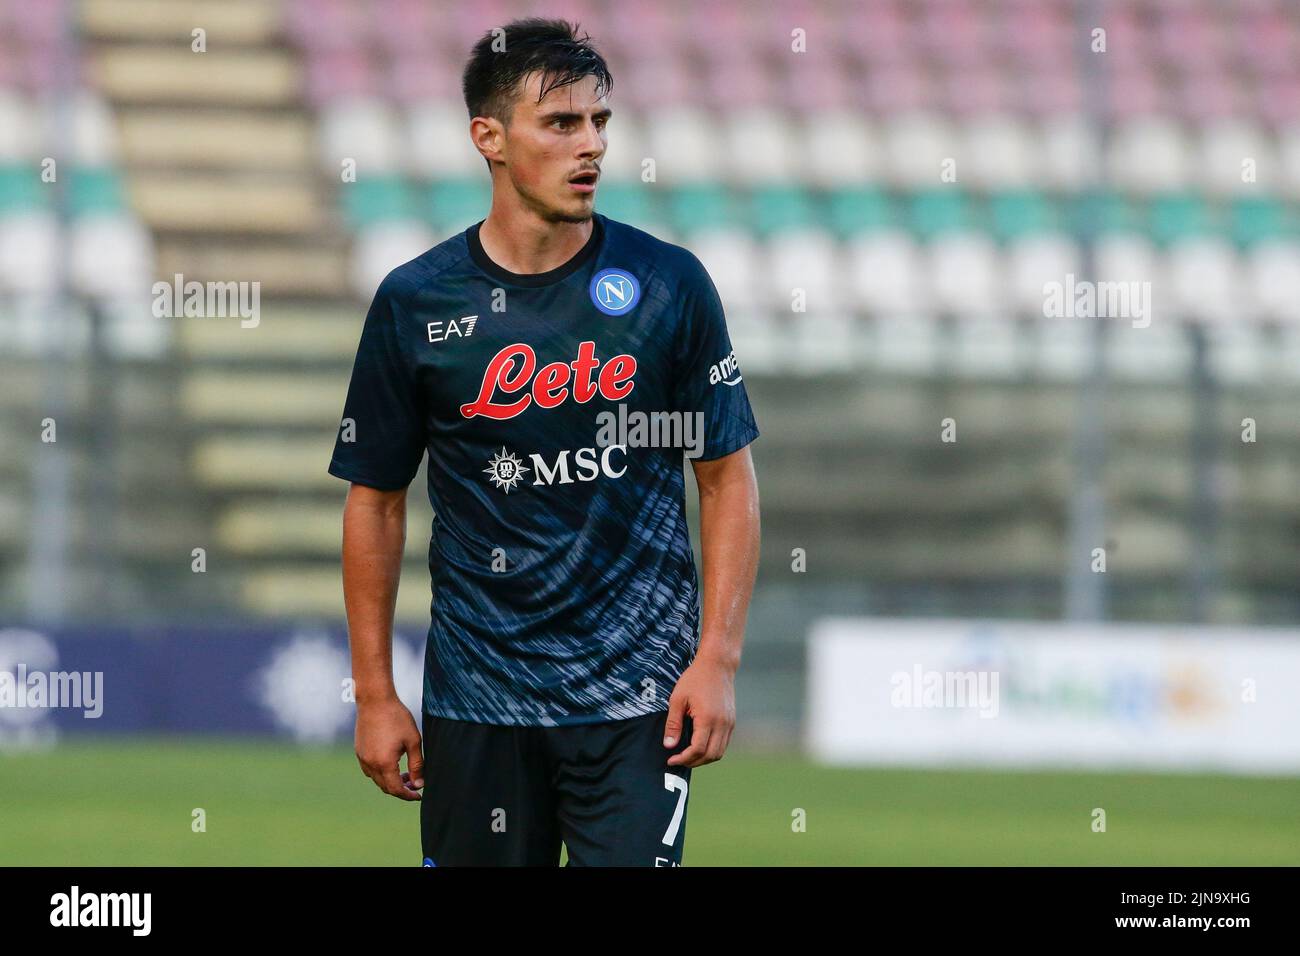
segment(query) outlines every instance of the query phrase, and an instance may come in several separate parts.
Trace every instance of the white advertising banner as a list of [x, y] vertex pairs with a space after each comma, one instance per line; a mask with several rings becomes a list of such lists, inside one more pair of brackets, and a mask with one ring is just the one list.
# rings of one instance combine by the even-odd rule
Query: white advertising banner
[[1225, 771], [1288, 775], [1300, 773], [1300, 632], [1289, 630], [1003, 622], [930, 621], [830, 618], [818, 622], [810, 634], [807, 745], [814, 758], [831, 763], [941, 766], [1102, 767]]

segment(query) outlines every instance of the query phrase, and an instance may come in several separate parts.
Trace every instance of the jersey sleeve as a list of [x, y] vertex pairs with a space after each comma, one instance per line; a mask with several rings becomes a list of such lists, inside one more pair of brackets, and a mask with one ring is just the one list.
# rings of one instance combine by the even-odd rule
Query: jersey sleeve
[[412, 361], [402, 346], [400, 324], [402, 310], [391, 275], [378, 289], [366, 316], [354, 364], [329, 473], [342, 479], [383, 490], [405, 489], [417, 473], [426, 444], [425, 419]]
[[675, 345], [674, 374], [674, 399], [677, 412], [702, 414], [704, 440], [700, 454], [692, 456], [704, 460], [720, 458], [744, 447], [758, 437], [759, 433], [727, 328], [723, 307], [715, 286], [701, 263], [688, 253], [689, 263], [682, 289], [683, 314]]

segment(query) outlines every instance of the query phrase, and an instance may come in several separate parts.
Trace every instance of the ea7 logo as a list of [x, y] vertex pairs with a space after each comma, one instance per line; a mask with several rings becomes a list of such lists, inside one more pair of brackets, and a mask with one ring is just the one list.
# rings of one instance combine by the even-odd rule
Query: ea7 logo
[[712, 386], [721, 382], [731, 387], [742, 381], [738, 366], [738, 362], [734, 350], [720, 361], [710, 367], [709, 381]]
[[427, 324], [428, 340], [431, 343], [441, 342], [454, 336], [461, 337], [468, 337], [472, 334], [479, 315], [471, 315], [456, 319], [450, 320], [446, 323], [440, 322], [432, 322]]

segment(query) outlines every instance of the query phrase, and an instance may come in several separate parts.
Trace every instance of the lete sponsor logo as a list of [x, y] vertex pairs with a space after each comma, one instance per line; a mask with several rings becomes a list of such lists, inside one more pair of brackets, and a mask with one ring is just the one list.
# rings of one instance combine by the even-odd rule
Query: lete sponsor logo
[[[596, 358], [594, 341], [585, 341], [579, 344], [577, 358], [571, 362], [553, 362], [537, 370], [537, 354], [528, 344], [516, 343], [503, 347], [488, 363], [477, 399], [461, 406], [462, 417], [472, 418], [478, 415], [497, 420], [513, 419], [534, 403], [544, 409], [556, 408], [571, 397], [580, 404], [588, 402], [598, 393], [607, 400], [617, 401], [627, 397], [633, 390], [637, 361], [631, 354], [619, 354], [603, 364]], [[497, 401], [498, 391], [503, 397], [523, 392], [515, 401]]]

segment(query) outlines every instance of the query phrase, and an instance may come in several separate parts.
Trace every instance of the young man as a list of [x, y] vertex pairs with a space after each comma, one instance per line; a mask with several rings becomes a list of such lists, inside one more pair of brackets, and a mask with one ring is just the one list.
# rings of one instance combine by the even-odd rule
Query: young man
[[[588, 40], [562, 21], [523, 20], [487, 35], [475, 46], [463, 77], [472, 141], [489, 165], [494, 194], [487, 218], [387, 275], [365, 320], [330, 473], [352, 482], [344, 512], [343, 575], [357, 703], [356, 752], [364, 773], [389, 795], [421, 802], [421, 833], [425, 865], [557, 865], [562, 841], [575, 865], [677, 865], [681, 862], [691, 769], [721, 758], [735, 726], [733, 682], [758, 558], [758, 496], [748, 445], [758, 434], [713, 283], [692, 253], [593, 212], [606, 136], [610, 71]], [[393, 690], [391, 628], [404, 541], [406, 490], [427, 451], [428, 491], [435, 513], [430, 551], [433, 598], [425, 664], [423, 736]], [[683, 445], [699, 484], [704, 579], [702, 613], [684, 509]], [[671, 447], [652, 439], [666, 433], [681, 438]], [[635, 427], [652, 416], [659, 428]]]

